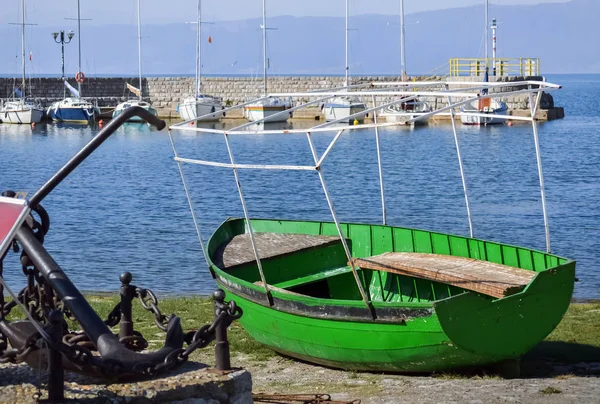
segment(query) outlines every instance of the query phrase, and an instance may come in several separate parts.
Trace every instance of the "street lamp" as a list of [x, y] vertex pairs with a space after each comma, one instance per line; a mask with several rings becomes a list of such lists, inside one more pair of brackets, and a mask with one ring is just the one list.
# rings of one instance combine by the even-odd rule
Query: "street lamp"
[[[70, 43], [75, 34], [70, 30], [67, 34], [67, 39], [65, 39], [65, 31], [55, 32], [52, 33], [52, 36], [55, 42], [61, 44], [62, 66], [62, 81], [64, 81], [65, 77], [64, 49], [64, 45]], [[65, 89], [63, 89], [63, 98], [65, 95]]]

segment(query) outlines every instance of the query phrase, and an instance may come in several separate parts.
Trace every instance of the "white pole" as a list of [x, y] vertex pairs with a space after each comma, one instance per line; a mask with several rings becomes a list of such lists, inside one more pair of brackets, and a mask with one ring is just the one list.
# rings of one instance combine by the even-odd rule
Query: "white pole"
[[[383, 177], [382, 163], [381, 154], [380, 141], [378, 121], [378, 115], [376, 111], [373, 112], [373, 117], [375, 125], [375, 133], [377, 154], [378, 164], [379, 178], [381, 199], [382, 209], [382, 217], [383, 225], [387, 225], [387, 215], [385, 201], [385, 195]], [[374, 95], [372, 97], [373, 106], [377, 107], [376, 99]]]
[[25, 12], [24, 7], [25, 5], [24, 0], [21, 1], [22, 13], [22, 20], [21, 24], [22, 28], [22, 81], [23, 99], [24, 98], [26, 97], [25, 90], [26, 80], [25, 75], [26, 77], [25, 66]]
[[405, 25], [404, 4], [404, 0], [400, 0], [400, 24], [401, 56], [401, 73], [402, 81], [407, 81], [406, 67], [405, 38]]
[[349, 19], [349, 0], [346, 0], [345, 5], [346, 5], [345, 10], [345, 78], [344, 87], [347, 87], [349, 84], [349, 53], [348, 55], [349, 47], [349, 42], [348, 44], [349, 38], [348, 39], [349, 31], [349, 25], [348, 27]]
[[[460, 149], [457, 131], [455, 116], [455, 112], [453, 108], [450, 111], [451, 120], [453, 131], [453, 133], [459, 166], [465, 201], [468, 221], [470, 238], [473, 238], [474, 236], [472, 220], [466, 180]], [[449, 105], [452, 105], [451, 97], [448, 97], [448, 101]], [[446, 90], [450, 90], [447, 84], [446, 86]]]
[[195, 97], [198, 98], [199, 94], [200, 79], [201, 61], [201, 4], [201, 0], [198, 0], [197, 7], [197, 33], [196, 66], [195, 90]]
[[[78, 30], [77, 34], [78, 38], [78, 72], [81, 72], [81, 30], [80, 19], [81, 21], [80, 12], [80, 0], [78, 0], [77, 5], [77, 12]], [[82, 97], [82, 93], [81, 84], [78, 80], [77, 85], [78, 85], [78, 89], [79, 97]]]
[[488, 66], [488, 55], [489, 57], [488, 48], [489, 39], [488, 32], [488, 5], [488, 0], [485, 0], [485, 33], [484, 37], [485, 43], [485, 52], [484, 50], [485, 56], [485, 68], [489, 67]]
[[140, 8], [140, 0], [137, 0], [137, 14], [138, 36], [138, 60], [139, 82], [139, 88], [140, 92], [139, 99], [141, 102], [142, 98], [142, 68], [141, 45], [141, 31]]
[[273, 302], [270, 293], [269, 286], [266, 280], [254, 235], [248, 211], [237, 170], [235, 167], [235, 162], [228, 138], [228, 133], [223, 133], [231, 163], [238, 191], [240, 198], [248, 232], [260, 275], [269, 305], [272, 306]]
[[[370, 300], [369, 299], [360, 280], [351, 252], [342, 230], [335, 211], [331, 197], [327, 188], [321, 166], [317, 171], [331, 214], [335, 224], [349, 263], [351, 267], [356, 283], [363, 300], [375, 319], [375, 313]], [[317, 153], [311, 138], [310, 132], [306, 132], [308, 142], [316, 165], [318, 161]]]
[[[543, 215], [545, 231], [546, 245], [546, 250], [549, 254], [551, 250], [550, 241], [550, 235], [549, 224], [546, 201], [545, 189], [543, 171], [539, 141], [537, 121], [534, 119], [541, 100], [542, 91], [539, 91], [534, 102], [532, 91], [529, 94], [529, 100], [532, 120], [531, 120], [533, 132], [535, 149], [539, 180]], [[528, 87], [531, 91], [531, 86]]]
[[266, 1], [264, 0], [262, 2], [262, 9], [263, 13], [262, 17], [263, 25], [262, 23], [263, 35], [263, 82], [264, 80], [263, 87], [263, 92], [265, 96], [268, 90], [267, 85], [267, 68], [268, 70], [267, 61], [267, 34], [266, 29], [267, 31], [266, 24]]
[[496, 35], [497, 29], [497, 23], [495, 18], [493, 18], [492, 21], [492, 27], [491, 25], [492, 31], [492, 59], [493, 74], [495, 77], [496, 73], [496, 65], [497, 49], [496, 44], [497, 46], [497, 39]]

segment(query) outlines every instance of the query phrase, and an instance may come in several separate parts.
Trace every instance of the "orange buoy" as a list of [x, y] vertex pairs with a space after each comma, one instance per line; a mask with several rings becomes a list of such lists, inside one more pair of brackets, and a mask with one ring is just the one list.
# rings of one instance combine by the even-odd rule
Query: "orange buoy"
[[32, 128], [35, 128], [35, 122], [32, 122], [31, 125]]
[[212, 43], [212, 37], [210, 36], [208, 36], [208, 43]]
[[514, 126], [513, 125], [513, 122], [511, 121], [510, 121], [506, 124], [510, 127]]
[[103, 121], [101, 118], [98, 122], [99, 126], [102, 127], [104, 122]]

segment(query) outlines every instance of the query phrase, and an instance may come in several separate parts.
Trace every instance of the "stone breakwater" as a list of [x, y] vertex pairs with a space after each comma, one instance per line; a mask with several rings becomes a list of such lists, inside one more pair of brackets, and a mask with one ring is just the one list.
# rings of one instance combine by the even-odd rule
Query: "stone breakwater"
[[[177, 118], [177, 105], [185, 98], [194, 94], [195, 79], [191, 77], [149, 77], [142, 80], [144, 99], [151, 102], [163, 118]], [[262, 79], [247, 77], [205, 77], [203, 81], [202, 92], [220, 97], [227, 106], [235, 105], [259, 96], [263, 90]], [[86, 78], [83, 87], [83, 97], [95, 99], [100, 107], [111, 107], [134, 96], [126, 89], [126, 82], [138, 87], [138, 79], [130, 77], [119, 77], [101, 78]], [[335, 76], [282, 76], [269, 78], [269, 93], [294, 92], [303, 92], [311, 90], [339, 87], [343, 86], [344, 78]], [[64, 96], [64, 85], [60, 78], [34, 78], [29, 81], [28, 94], [46, 106]], [[541, 119], [562, 118], [562, 108], [555, 108], [551, 94], [544, 94], [541, 104]], [[543, 80], [543, 77], [495, 77], [491, 76], [489, 82], [505, 82], [506, 86], [494, 90], [500, 92], [524, 89], [511, 83], [524, 80]], [[529, 109], [529, 97], [525, 94], [503, 98], [511, 111], [516, 114]], [[401, 80], [398, 76], [364, 76], [352, 78], [352, 84], [375, 82], [396, 82]], [[7, 97], [11, 94], [12, 88], [21, 80], [12, 78], [0, 78], [0, 97]], [[447, 99], [432, 97], [426, 100], [434, 108], [447, 105]], [[451, 81], [462, 82], [481, 81], [480, 77], [453, 77]], [[315, 107], [306, 112], [306, 116], [313, 118], [320, 115], [319, 108]], [[417, 81], [424, 80], [433, 81], [445, 78], [415, 77]], [[377, 97], [378, 103], [387, 101], [385, 97]], [[242, 114], [230, 113], [229, 117], [238, 117]], [[367, 104], [371, 104], [371, 99], [366, 99]], [[70, 83], [77, 86], [73, 78]], [[304, 115], [296, 113], [297, 118]]]

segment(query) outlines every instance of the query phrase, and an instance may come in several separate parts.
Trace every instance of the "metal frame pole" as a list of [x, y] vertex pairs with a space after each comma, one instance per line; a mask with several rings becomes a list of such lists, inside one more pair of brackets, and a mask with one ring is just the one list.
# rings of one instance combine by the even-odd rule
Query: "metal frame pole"
[[225, 140], [234, 175], [241, 202], [244, 215], [251, 243], [256, 260], [259, 272], [266, 294], [269, 305], [273, 306], [273, 301], [270, 292], [263, 270], [261, 261], [256, 244], [252, 227], [240, 181], [237, 170], [235, 167], [235, 163], [228, 138], [228, 134], [224, 133]]
[[199, 241], [206, 262], [210, 269], [208, 252], [207, 251], [203, 241], [201, 232], [196, 215], [195, 210], [183, 171], [181, 163], [174, 142], [172, 135], [169, 129], [168, 134], [174, 153], [175, 159], [177, 163], [179, 171], [188, 203], [191, 213], [195, 228]]
[[[337, 230], [350, 265], [358, 288], [365, 303], [374, 318], [376, 318], [376, 315], [371, 303], [367, 296], [359, 277], [358, 273], [349, 248], [339, 222], [328, 190], [326, 184], [322, 171], [322, 167], [318, 166], [316, 168], [328, 205]], [[306, 132], [308, 142], [316, 165], [319, 160], [314, 145], [312, 141], [310, 132]]]
[[[382, 166], [381, 155], [380, 142], [379, 131], [379, 127], [375, 126], [375, 133], [378, 163], [379, 179], [380, 190], [382, 207], [382, 220], [384, 225], [387, 225], [387, 220], [385, 200], [385, 194], [384, 187]], [[378, 123], [376, 110], [373, 113], [374, 121], [375, 125]], [[373, 94], [372, 98], [373, 106], [375, 107], [377, 106], [375, 97]]]
[[[543, 215], [545, 231], [546, 245], [546, 250], [549, 254], [551, 252], [550, 237], [549, 223], [547, 209], [545, 190], [543, 171], [541, 156], [537, 122], [535, 118], [541, 100], [542, 92], [543, 91], [539, 90], [534, 103], [533, 96], [533, 92], [529, 92], [529, 98], [531, 114], [531, 120], [534, 140], [540, 188]], [[532, 91], [531, 84], [528, 88]]]
[[[465, 198], [465, 201], [468, 219], [470, 237], [473, 238], [474, 234], [468, 194], [466, 179], [463, 166], [456, 126], [454, 109], [450, 109], [450, 113], [455, 144], [461, 177], [462, 184]], [[448, 103], [452, 105], [451, 97], [448, 97]], [[448, 87], [446, 84], [446, 90]]]

